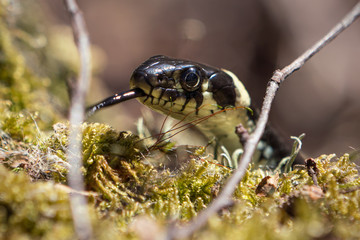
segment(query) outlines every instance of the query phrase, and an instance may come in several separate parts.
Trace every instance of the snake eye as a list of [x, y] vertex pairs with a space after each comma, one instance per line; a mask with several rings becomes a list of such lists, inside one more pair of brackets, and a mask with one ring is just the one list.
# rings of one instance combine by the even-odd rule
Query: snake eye
[[181, 78], [181, 84], [184, 89], [188, 91], [194, 91], [199, 88], [199, 87], [201, 84], [201, 79], [199, 74], [197, 70], [193, 68], [189, 68], [189, 69], [183, 72]]

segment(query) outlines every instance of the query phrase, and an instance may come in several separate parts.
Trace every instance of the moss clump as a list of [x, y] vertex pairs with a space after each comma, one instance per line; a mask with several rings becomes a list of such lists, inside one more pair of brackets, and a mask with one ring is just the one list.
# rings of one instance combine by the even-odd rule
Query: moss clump
[[[60, 119], [63, 111], [61, 110], [67, 101], [64, 78], [60, 81], [60, 73], [52, 74], [50, 80], [47, 70], [50, 69], [51, 56], [47, 53], [50, 48], [45, 35], [44, 26], [36, 22], [41, 14], [34, 15], [33, 12], [39, 12], [34, 9], [34, 5], [27, 2], [18, 2], [1, 1], [0, 5], [0, 109], [1, 113], [0, 118], [0, 128], [14, 140], [25, 143], [36, 142], [40, 137], [41, 133], [39, 129], [45, 130], [49, 130], [56, 120]], [[62, 95], [58, 95], [61, 88]]]
[[[31, 182], [26, 173], [15, 173], [10, 171], [2, 166], [0, 166], [0, 176], [2, 180], [0, 183], [0, 238], [9, 240], [26, 239], [76, 239], [76, 235], [74, 231], [69, 199], [69, 195], [72, 190], [62, 185], [51, 182]], [[89, 204], [89, 209], [92, 224], [93, 234], [96, 239], [123, 239], [127, 234], [122, 234], [117, 231], [114, 223], [98, 217], [93, 209], [93, 204]]]
[[[11, 102], [8, 106], [12, 113], [19, 113], [26, 109], [26, 113], [35, 113], [40, 120], [38, 124], [42, 127], [50, 127], [56, 118], [56, 114], [51, 105], [51, 98], [46, 88], [50, 85], [49, 79], [37, 76], [34, 71], [26, 65], [26, 59], [15, 44], [14, 37], [6, 23], [4, 17], [0, 17], [0, 76], [1, 80], [0, 85], [0, 98]], [[2, 116], [0, 120], [3, 127], [12, 128], [12, 126], [7, 126], [13, 121], [14, 116]]]
[[0, 183], [0, 235], [7, 239], [32, 239], [36, 238], [53, 239], [68, 239], [74, 236], [73, 233], [71, 214], [68, 198], [68, 194], [64, 191], [55, 188], [53, 183], [47, 182], [32, 184], [25, 174], [16, 174], [10, 172], [2, 166], [0, 166], [0, 176], [2, 180]]
[[[356, 236], [356, 231], [349, 231], [358, 227], [358, 207], [359, 191], [355, 188], [359, 186], [358, 173], [355, 165], [349, 161], [348, 154], [336, 160], [333, 155], [324, 155], [314, 160], [318, 172], [317, 179], [320, 186], [313, 186], [313, 180], [305, 169], [297, 169], [285, 174], [267, 172], [260, 169], [249, 170], [239, 185], [234, 195], [235, 204], [233, 208], [223, 210], [222, 215], [212, 217], [207, 227], [198, 233], [198, 238], [231, 238], [240, 234], [246, 238], [275, 239], [311, 239], [315, 237], [322, 237], [333, 236], [341, 238], [351, 238]], [[96, 192], [101, 196], [97, 204], [100, 215], [105, 215], [114, 220], [123, 233], [141, 234], [134, 231], [127, 226], [140, 216], [147, 216], [153, 219], [156, 226], [166, 224], [166, 220], [170, 218], [186, 222], [207, 206], [212, 199], [216, 197], [230, 171], [226, 168], [207, 161], [193, 153], [189, 158], [180, 168], [171, 170], [150, 164], [155, 158], [159, 158], [159, 154], [147, 155], [145, 160], [140, 153], [144, 148], [136, 136], [124, 132], [118, 133], [108, 126], [101, 124], [83, 124], [84, 133], [83, 148], [84, 154], [84, 174], [88, 189]], [[272, 189], [269, 193], [261, 194], [258, 190], [264, 179], [268, 179], [265, 184], [270, 184]], [[58, 139], [66, 140], [67, 133], [66, 129]], [[57, 145], [66, 146], [66, 142]], [[261, 226], [262, 232], [256, 231]]]
[[[230, 172], [227, 168], [210, 163], [204, 160], [189, 159], [181, 168], [172, 171], [168, 169], [154, 166], [148, 162], [155, 162], [150, 155], [145, 160], [140, 153], [145, 149], [142, 143], [137, 136], [127, 132], [117, 132], [107, 125], [95, 123], [91, 124], [84, 123], [83, 127], [83, 159], [84, 163], [83, 172], [87, 189], [99, 193], [101, 198], [97, 208], [104, 214], [115, 210], [121, 216], [128, 216], [124, 218], [116, 218], [125, 225], [130, 218], [140, 213], [145, 213], [166, 218], [172, 216], [177, 216], [181, 219], [189, 219], [208, 204], [216, 194], [222, 180]], [[51, 149], [58, 158], [65, 160], [65, 153], [67, 146], [68, 127], [64, 124], [57, 124], [53, 135], [43, 142], [47, 143], [40, 148], [45, 149]], [[65, 182], [66, 166], [59, 172], [62, 172], [60, 182]], [[54, 178], [59, 180], [60, 174]], [[164, 153], [159, 153], [165, 157]]]
[[[355, 164], [349, 161], [349, 156], [346, 154], [339, 159], [335, 159], [333, 155], [324, 155], [314, 160], [319, 171], [318, 178], [319, 186], [314, 186], [312, 179], [305, 170], [295, 170], [287, 174], [273, 175], [274, 178], [278, 178], [275, 188], [275, 192], [270, 195], [255, 194], [255, 189], [260, 175], [266, 173], [259, 170], [249, 172], [240, 184], [236, 194], [240, 200], [232, 210], [228, 211], [222, 216], [214, 216], [210, 221], [206, 229], [197, 234], [197, 239], [231, 239], [241, 235], [243, 239], [326, 239], [330, 238], [339, 239], [358, 239], [360, 235], [357, 230], [360, 226], [359, 219], [359, 176]], [[344, 180], [347, 185], [344, 192]], [[247, 192], [243, 189], [247, 185]]]
[[[151, 164], [161, 157], [167, 159], [167, 154], [159, 152], [141, 155], [145, 148], [137, 136], [127, 132], [118, 132], [106, 125], [97, 123], [89, 124], [85, 123], [82, 127], [84, 136], [83, 141], [84, 166], [83, 171], [87, 189], [92, 200], [96, 204], [92, 207], [97, 210], [97, 218], [101, 218], [106, 222], [110, 220], [127, 239], [143, 234], [137, 225], [147, 219], [149, 225], [155, 229], [165, 229], [168, 219], [186, 222], [207, 206], [218, 194], [231, 170], [208, 161], [193, 152], [179, 168], [170, 169], [163, 166]], [[213, 216], [206, 227], [197, 233], [195, 238], [230, 238], [241, 235], [246, 239], [309, 239], [325, 237], [335, 237], [343, 239], [352, 239], [359, 237], [356, 230], [359, 226], [359, 179], [356, 165], [350, 162], [348, 154], [336, 160], [333, 155], [325, 155], [313, 160], [316, 164], [318, 186], [314, 186], [313, 180], [305, 169], [296, 169], [288, 173], [277, 173], [267, 172], [260, 169], [248, 170], [234, 194], [234, 207], [222, 210], [221, 215]], [[36, 147], [44, 155], [43, 162], [54, 158], [66, 162], [65, 153], [67, 146], [68, 126], [60, 123], [54, 126], [54, 133]], [[66, 176], [69, 166], [59, 164], [58, 171], [53, 167], [52, 179], [66, 184]], [[45, 155], [51, 149], [53, 156]]]
[[39, 119], [39, 115], [37, 112], [33, 113], [28, 112], [23, 110], [18, 112], [12, 110], [13, 103], [11, 101], [7, 100], [4, 101], [0, 100], [0, 112], [1, 110], [0, 125], [1, 129], [9, 135], [10, 135], [13, 140], [20, 141], [27, 143], [33, 142], [37, 138], [39, 138], [41, 133], [38, 128], [37, 123]]

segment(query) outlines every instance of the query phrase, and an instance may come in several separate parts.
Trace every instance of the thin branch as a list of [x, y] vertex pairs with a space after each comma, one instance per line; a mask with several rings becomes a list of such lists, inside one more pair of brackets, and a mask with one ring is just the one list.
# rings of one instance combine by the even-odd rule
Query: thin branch
[[[90, 45], [85, 22], [82, 14], [75, 0], [63, 0], [71, 17], [75, 42], [77, 46], [80, 58], [80, 66], [79, 75], [73, 95], [71, 103], [70, 114], [70, 125], [69, 146], [67, 150], [67, 158], [71, 166], [68, 175], [68, 183], [71, 188], [77, 191], [84, 191], [84, 184], [81, 172], [82, 160], [82, 153], [81, 142], [82, 136], [81, 125], [84, 119], [84, 109], [85, 98], [91, 75], [91, 62]], [[87, 207], [87, 200], [85, 196], [78, 194], [70, 194], [70, 200], [75, 231], [80, 240], [91, 239], [92, 237], [92, 229]]]
[[299, 57], [289, 65], [282, 69], [281, 71], [277, 70], [274, 74], [271, 80], [276, 81], [280, 83], [282, 82], [290, 75], [295, 71], [301, 68], [305, 63], [307, 61], [315, 54], [319, 51], [336, 37], [343, 31], [351, 25], [360, 15], [360, 3], [359, 1], [347, 15], [320, 40], [316, 43]]
[[224, 207], [228, 205], [235, 190], [243, 177], [255, 151], [258, 143], [263, 133], [268, 120], [271, 105], [280, 84], [290, 75], [295, 71], [301, 68], [307, 60], [308, 60], [336, 37], [360, 16], [360, 1], [333, 29], [318, 42], [293, 62], [281, 70], [276, 70], [269, 82], [259, 118], [255, 131], [250, 135], [244, 147], [244, 153], [242, 157], [239, 161], [239, 166], [232, 174], [219, 195], [206, 209], [201, 212], [189, 223], [182, 227], [177, 227], [172, 225], [168, 228], [167, 239], [184, 238], [191, 236], [194, 232], [204, 226], [210, 217]]
[[235, 127], [235, 132], [238, 136], [241, 144], [244, 146], [246, 143], [249, 137], [249, 133], [247, 129], [240, 123], [239, 125]]

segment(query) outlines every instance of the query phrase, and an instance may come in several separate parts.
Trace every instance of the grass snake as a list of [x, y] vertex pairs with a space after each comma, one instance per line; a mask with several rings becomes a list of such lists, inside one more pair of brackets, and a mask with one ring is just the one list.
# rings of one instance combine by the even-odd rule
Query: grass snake
[[[251, 103], [250, 96], [241, 81], [230, 71], [206, 65], [191, 61], [172, 58], [160, 55], [149, 58], [133, 71], [130, 81], [130, 86], [131, 90], [116, 94], [86, 109], [89, 116], [99, 109], [131, 99], [135, 98], [142, 103], [152, 109], [161, 113], [186, 122], [197, 122], [196, 127], [209, 138], [215, 137], [218, 143], [226, 148], [231, 153], [240, 148], [239, 138], [235, 133], [235, 128], [240, 122], [250, 134], [255, 128], [257, 116], [257, 111], [249, 111], [249, 108], [253, 109]], [[289, 152], [278, 138], [278, 136], [268, 127], [258, 146], [257, 156], [257, 160], [262, 159], [276, 163], [283, 157], [289, 154]]]

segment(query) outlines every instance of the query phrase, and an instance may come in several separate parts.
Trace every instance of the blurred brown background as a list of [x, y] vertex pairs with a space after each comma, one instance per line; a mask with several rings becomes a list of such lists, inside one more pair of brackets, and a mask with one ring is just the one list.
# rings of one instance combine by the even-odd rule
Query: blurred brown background
[[[212, 0], [106, 0], [102, 1], [90, 0], [80, 0], [79, 5], [85, 16], [92, 43], [103, 49], [106, 56], [106, 64], [98, 79], [94, 79], [88, 102], [93, 103], [113, 94], [128, 89], [128, 84], [132, 71], [142, 62], [151, 56], [161, 54], [198, 61], [231, 70], [244, 82], [255, 103], [261, 105], [267, 82], [275, 69], [284, 67], [297, 57], [326, 33], [354, 6], [357, 1], [325, 0], [296, 0], [292, 1], [280, 0], [267, 1], [239, 0], [218, 1]], [[323, 153], [342, 153], [360, 149], [360, 21], [358, 20], [334, 41], [313, 58], [299, 71], [293, 74], [281, 87], [276, 97], [271, 114], [271, 122], [286, 137], [306, 133], [303, 149], [306, 154], [314, 157]], [[120, 130], [135, 129], [134, 122], [141, 113], [143, 106], [136, 101], [130, 101], [118, 106], [112, 107], [98, 114], [108, 123]], [[41, 0], [42, 7], [53, 24], [69, 24], [68, 15], [63, 6], [63, 2]], [[104, 86], [105, 90], [99, 90], [100, 85]]]

